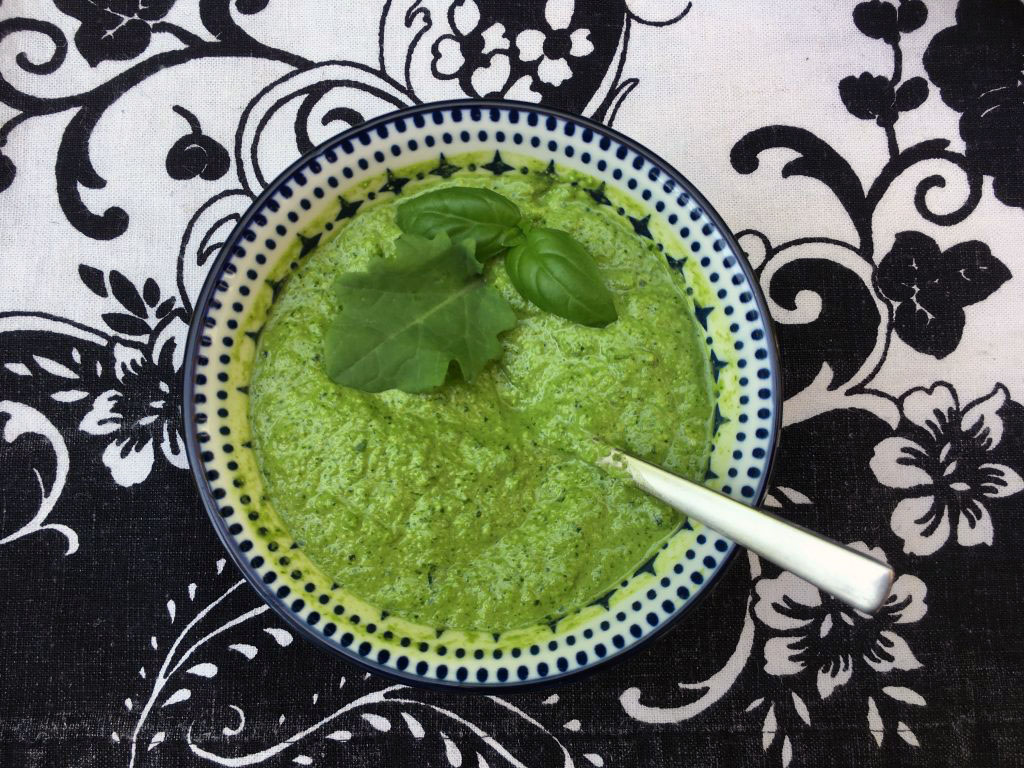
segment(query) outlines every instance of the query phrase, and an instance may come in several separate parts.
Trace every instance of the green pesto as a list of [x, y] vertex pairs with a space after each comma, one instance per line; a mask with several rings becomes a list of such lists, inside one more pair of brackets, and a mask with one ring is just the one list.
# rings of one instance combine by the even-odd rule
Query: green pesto
[[611, 207], [597, 204], [585, 190], [599, 186], [592, 178], [560, 169], [555, 177], [537, 169], [528, 174], [476, 172], [409, 186], [400, 200], [443, 185], [484, 186], [513, 199], [530, 223], [566, 230], [591, 252], [614, 296], [619, 319], [605, 328], [584, 327], [544, 312], [523, 300], [511, 285], [499, 258], [489, 265], [486, 278], [512, 303], [520, 322], [502, 337], [505, 352], [469, 385], [452, 372], [442, 389], [431, 394], [367, 393], [340, 387], [327, 379], [322, 362], [324, 332], [336, 310], [331, 285], [340, 272], [364, 269], [372, 260], [390, 257], [397, 234], [394, 198], [364, 205], [332, 240], [322, 243], [287, 281], [260, 336], [250, 388], [253, 441], [269, 499], [305, 551], [331, 579], [384, 611], [430, 626], [499, 632], [553, 619], [595, 600], [643, 563], [682, 523], [677, 514], [592, 464], [600, 449], [594, 438], [625, 449], [693, 479], [702, 478], [709, 454], [713, 396], [704, 346], [681, 275]]

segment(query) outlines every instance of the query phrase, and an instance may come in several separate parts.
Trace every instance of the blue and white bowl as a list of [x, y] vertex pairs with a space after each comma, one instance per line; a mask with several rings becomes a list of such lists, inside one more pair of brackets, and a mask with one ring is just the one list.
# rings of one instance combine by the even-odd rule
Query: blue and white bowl
[[650, 561], [600, 599], [550, 625], [493, 634], [426, 627], [388, 615], [333, 584], [294, 543], [276, 512], [265, 502], [255, 458], [248, 442], [248, 385], [256, 338], [280, 281], [315, 242], [327, 237], [341, 205], [353, 206], [363, 194], [378, 198], [402, 193], [401, 168], [469, 153], [485, 153], [495, 174], [508, 171], [517, 155], [578, 170], [603, 182], [605, 195], [619, 215], [641, 222], [637, 236], [652, 236], [662, 257], [684, 274], [692, 310], [705, 332], [706, 351], [716, 383], [715, 429], [707, 485], [752, 505], [762, 500], [778, 434], [781, 402], [777, 354], [768, 315], [754, 275], [718, 215], [687, 180], [659, 157], [622, 135], [583, 118], [532, 105], [493, 101], [457, 101], [416, 106], [363, 123], [309, 152], [273, 181], [244, 215], [212, 267], [196, 307], [186, 353], [185, 418], [188, 456], [212, 522], [236, 564], [266, 602], [302, 635], [365, 668], [413, 684], [482, 689], [526, 687], [575, 677], [632, 651], [680, 619], [717, 580], [735, 553], [736, 544], [698, 525], [683, 526]]

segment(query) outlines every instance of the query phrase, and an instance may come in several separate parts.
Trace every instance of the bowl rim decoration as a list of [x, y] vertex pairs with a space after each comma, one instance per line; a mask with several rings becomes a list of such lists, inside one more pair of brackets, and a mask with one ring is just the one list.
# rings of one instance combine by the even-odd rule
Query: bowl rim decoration
[[[215, 340], [213, 336], [229, 314], [246, 319], [264, 293], [274, 294], [270, 273], [299, 240], [301, 230], [359, 184], [442, 153], [450, 157], [477, 151], [517, 153], [577, 169], [606, 183], [609, 191], [649, 216], [631, 218], [638, 237], [649, 221], [687, 247], [686, 259], [670, 259], [671, 242], [655, 242], [679, 273], [700, 276], [700, 298], [719, 297], [703, 307], [689, 298], [703, 331], [716, 383], [720, 369], [735, 386], [728, 413], [718, 407], [725, 391], [716, 388], [715, 422], [706, 483], [748, 503], [759, 504], [766, 492], [781, 429], [781, 371], [770, 315], [755, 273], [723, 220], [691, 182], [655, 153], [613, 129], [577, 115], [529, 103], [487, 99], [442, 101], [412, 106], [360, 123], [310, 150], [271, 181], [241, 217], [211, 266], [196, 302], [185, 351], [183, 417], [187, 456], [204, 506], [223, 545], [255, 592], [299, 635], [365, 669], [411, 685], [460, 690], [521, 690], [573, 679], [631, 655], [680, 621], [716, 584], [736, 554], [737, 544], [701, 527], [682, 526], [652, 558], [603, 597], [549, 623], [550, 635], [517, 645], [516, 630], [496, 634], [418, 627], [367, 605], [332, 584], [316, 595], [315, 565], [302, 591], [282, 552], [254, 532], [259, 513], [242, 514], [250, 497], [220, 474], [243, 460], [255, 462], [247, 442], [235, 446], [213, 428], [231, 405], [248, 409], [248, 387], [228, 372], [244, 366], [243, 335], [244, 329]], [[713, 346], [712, 336], [732, 342], [738, 332], [756, 341]], [[368, 609], [362, 620], [343, 605], [346, 600]], [[228, 382], [213, 384], [216, 370]], [[414, 157], [403, 160], [402, 146]], [[728, 468], [728, 477], [713, 472]]]

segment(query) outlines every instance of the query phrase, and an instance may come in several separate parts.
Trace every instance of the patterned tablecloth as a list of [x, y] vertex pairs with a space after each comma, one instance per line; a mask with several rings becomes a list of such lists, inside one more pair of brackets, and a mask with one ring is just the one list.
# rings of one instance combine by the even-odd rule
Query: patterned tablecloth
[[[945, 0], [716, 2], [712, 0], [389, 0], [385, 3], [259, 0], [5, 0], [0, 6], [0, 761], [3, 766], [176, 765], [719, 766], [1024, 765], [1024, 578], [1020, 564], [1024, 492], [1024, 310], [1024, 2], [1016, 0]], [[874, 618], [851, 612], [788, 573], [742, 555], [710, 597], [677, 628], [640, 654], [577, 683], [537, 693], [491, 697], [424, 692], [392, 686], [292, 637], [239, 578], [202, 511], [181, 447], [181, 343], [204, 271], [239, 215], [274, 175], [300, 153], [353, 123], [407, 104], [465, 95], [496, 95], [556, 105], [610, 123], [669, 159], [706, 193], [739, 237], [770, 300], [785, 367], [785, 430], [767, 504], [782, 514], [889, 559], [901, 575], [889, 604]]]

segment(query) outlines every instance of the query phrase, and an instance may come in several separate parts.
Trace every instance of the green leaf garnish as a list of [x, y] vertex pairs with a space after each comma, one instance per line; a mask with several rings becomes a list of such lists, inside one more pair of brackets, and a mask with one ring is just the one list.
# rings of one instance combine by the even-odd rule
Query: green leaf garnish
[[539, 227], [526, 230], [524, 240], [510, 250], [505, 259], [506, 270], [513, 284], [522, 296], [543, 310], [583, 325], [602, 327], [616, 320], [617, 314], [611, 293], [605, 285], [596, 264], [586, 249], [567, 233], [555, 229]]
[[397, 210], [396, 223], [403, 232], [429, 237], [445, 232], [455, 242], [471, 239], [475, 241], [477, 259], [484, 261], [500, 254], [520, 238], [515, 228], [521, 218], [519, 208], [504, 196], [486, 189], [463, 187], [450, 187], [426, 193], [400, 204]]
[[370, 392], [398, 389], [408, 392], [423, 392], [442, 385], [451, 362], [455, 360], [465, 380], [472, 381], [488, 361], [499, 357], [503, 349], [497, 335], [514, 327], [517, 319], [510, 305], [496, 290], [484, 283], [472, 241], [453, 242], [444, 232], [431, 239], [413, 234], [402, 235], [396, 242], [396, 257], [376, 262], [366, 272], [341, 274], [333, 286], [341, 309], [327, 331], [325, 339], [325, 363], [328, 376], [337, 384]]

